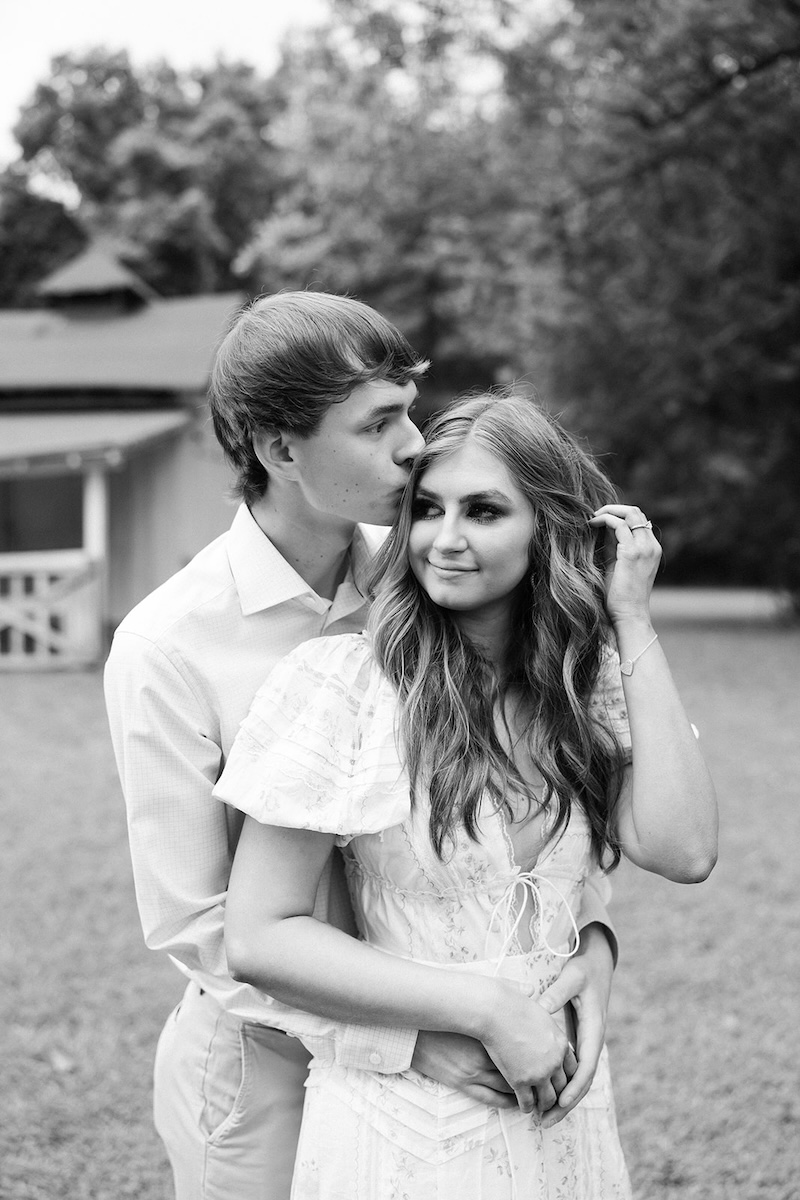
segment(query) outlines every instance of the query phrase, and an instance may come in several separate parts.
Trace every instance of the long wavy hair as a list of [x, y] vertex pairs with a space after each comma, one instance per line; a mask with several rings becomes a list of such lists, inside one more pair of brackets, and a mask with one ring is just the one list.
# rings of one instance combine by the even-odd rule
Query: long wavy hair
[[[612, 870], [621, 858], [613, 820], [625, 762], [619, 742], [590, 715], [589, 705], [610, 633], [605, 610], [600, 542], [587, 520], [598, 507], [616, 500], [615, 490], [595, 461], [560, 425], [534, 402], [521, 396], [489, 393], [461, 400], [442, 413], [426, 431], [426, 447], [416, 459], [395, 524], [377, 559], [370, 581], [372, 603], [368, 630], [376, 660], [399, 693], [399, 736], [408, 769], [414, 803], [424, 787], [430, 796], [430, 835], [440, 859], [458, 823], [477, 841], [479, 808], [486, 794], [513, 818], [531, 800], [530, 790], [496, 735], [495, 719], [511, 687], [522, 690], [526, 719], [521, 739], [545, 782], [539, 806], [555, 810], [553, 833], [565, 827], [574, 798], [587, 813], [596, 857]], [[432, 602], [409, 568], [408, 545], [416, 490], [427, 469], [469, 443], [479, 444], [503, 463], [533, 509], [534, 529], [529, 548], [530, 571], [517, 590], [509, 660], [501, 676], [462, 632], [448, 611]]]

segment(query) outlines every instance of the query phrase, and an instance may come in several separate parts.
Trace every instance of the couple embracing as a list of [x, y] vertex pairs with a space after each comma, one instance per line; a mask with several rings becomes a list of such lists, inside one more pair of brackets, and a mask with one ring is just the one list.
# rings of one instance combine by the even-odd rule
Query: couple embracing
[[603, 1034], [614, 952], [605, 875], [622, 857], [680, 883], [705, 878], [715, 862], [717, 817], [714, 790], [649, 616], [649, 597], [661, 550], [642, 511], [622, 504], [592, 458], [530, 399], [488, 394], [456, 402], [421, 436], [410, 416], [424, 364], [394, 327], [360, 302], [318, 293], [288, 293], [259, 300], [240, 314], [215, 358], [210, 397], [216, 434], [234, 467], [242, 503], [228, 532], [131, 612], [116, 634], [105, 676], [110, 723], [127, 806], [138, 904], [148, 945], [168, 952], [189, 982], [162, 1033], [156, 1056], [155, 1117], [172, 1164], [177, 1200], [379, 1200], [407, 1196], [413, 1200], [606, 1200], [631, 1194], [616, 1128]]

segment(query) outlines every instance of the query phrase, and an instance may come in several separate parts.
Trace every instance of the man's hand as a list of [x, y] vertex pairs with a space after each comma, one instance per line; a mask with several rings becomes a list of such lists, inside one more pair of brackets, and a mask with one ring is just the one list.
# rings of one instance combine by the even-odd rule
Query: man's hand
[[604, 1042], [606, 1020], [614, 967], [610, 944], [602, 925], [592, 924], [581, 930], [581, 946], [576, 955], [565, 964], [560, 977], [539, 997], [539, 1003], [553, 1015], [571, 1000], [577, 1014], [577, 1070], [559, 1096], [558, 1103], [542, 1116], [542, 1127], [550, 1128], [564, 1118], [583, 1098], [591, 1086]]
[[516, 1096], [510, 1086], [498, 1071], [482, 1044], [474, 1039], [454, 1033], [419, 1031], [411, 1065], [414, 1069], [427, 1076], [453, 1088], [484, 1104], [501, 1109], [517, 1108]]

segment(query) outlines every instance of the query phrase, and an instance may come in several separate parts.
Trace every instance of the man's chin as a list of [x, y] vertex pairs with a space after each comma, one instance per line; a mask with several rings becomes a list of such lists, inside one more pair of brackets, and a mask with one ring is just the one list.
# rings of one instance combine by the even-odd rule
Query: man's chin
[[390, 528], [393, 524], [398, 510], [387, 507], [382, 510], [377, 508], [358, 518], [358, 523]]

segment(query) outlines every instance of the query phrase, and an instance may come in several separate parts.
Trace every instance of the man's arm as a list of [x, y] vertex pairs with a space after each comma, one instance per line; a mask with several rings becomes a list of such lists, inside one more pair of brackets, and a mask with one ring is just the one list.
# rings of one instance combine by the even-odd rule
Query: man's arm
[[241, 818], [211, 795], [222, 764], [217, 718], [208, 701], [197, 693], [174, 663], [146, 638], [126, 631], [116, 634], [105, 672], [105, 690], [110, 728], [128, 815], [129, 840], [138, 907], [147, 946], [167, 953], [240, 1020], [275, 1027], [300, 1038], [322, 1061], [392, 1073], [409, 1067], [416, 1037], [413, 1030], [339, 1024], [281, 1005], [251, 987], [236, 984], [229, 976], [224, 948], [224, 902]]

